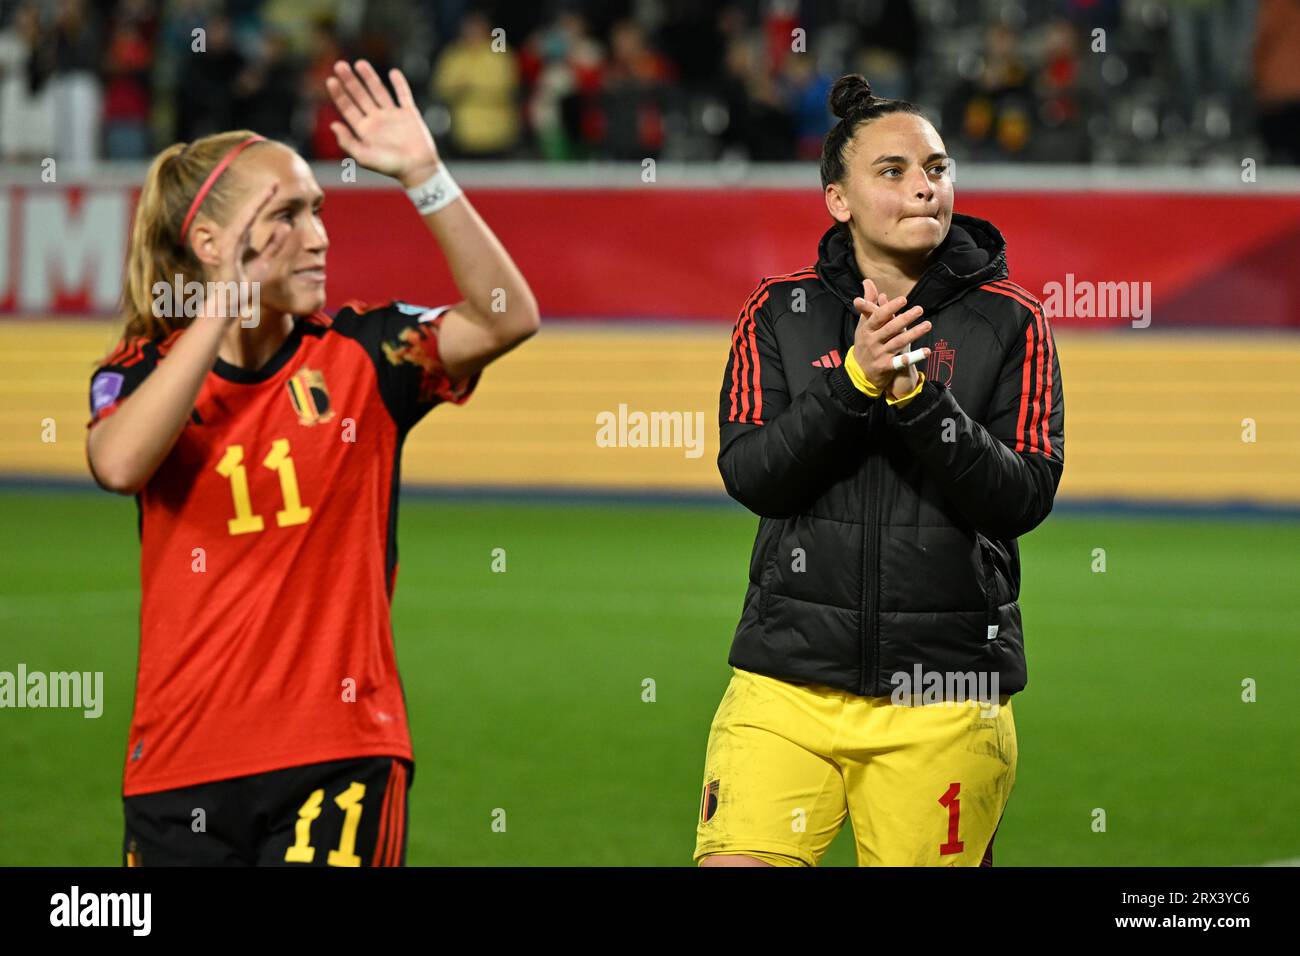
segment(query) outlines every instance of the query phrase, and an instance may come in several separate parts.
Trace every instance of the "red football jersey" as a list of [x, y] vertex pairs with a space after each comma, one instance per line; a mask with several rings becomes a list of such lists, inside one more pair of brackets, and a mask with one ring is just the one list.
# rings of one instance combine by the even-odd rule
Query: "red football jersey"
[[[176, 444], [139, 495], [142, 597], [139, 666], [122, 792], [128, 796], [316, 762], [377, 754], [413, 759], [404, 698], [395, 660], [389, 607], [397, 568], [396, 535], [400, 453], [405, 434], [437, 403], [467, 401], [479, 377], [452, 383], [442, 370], [436, 344], [445, 307], [430, 309], [395, 302], [372, 308], [350, 303], [333, 316], [296, 317], [292, 333], [264, 367], [254, 372], [217, 359]], [[91, 425], [109, 415], [165, 357], [183, 330], [161, 341], [126, 340], [91, 377]]]

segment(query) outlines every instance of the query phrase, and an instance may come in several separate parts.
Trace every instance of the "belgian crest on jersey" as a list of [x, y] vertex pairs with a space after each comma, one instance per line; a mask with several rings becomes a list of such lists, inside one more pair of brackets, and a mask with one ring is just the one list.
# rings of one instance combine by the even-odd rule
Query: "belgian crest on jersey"
[[286, 384], [291, 402], [299, 418], [300, 424], [309, 426], [329, 421], [335, 416], [322, 372], [304, 367], [292, 376]]
[[945, 339], [940, 339], [933, 348], [925, 370], [926, 378], [950, 387], [955, 369], [955, 348], [949, 347]]

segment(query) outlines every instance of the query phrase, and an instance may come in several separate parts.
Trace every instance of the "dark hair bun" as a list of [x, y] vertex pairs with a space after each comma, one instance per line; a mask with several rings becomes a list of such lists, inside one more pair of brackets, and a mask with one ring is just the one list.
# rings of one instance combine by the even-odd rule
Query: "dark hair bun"
[[836, 81], [830, 93], [829, 102], [833, 114], [839, 119], [843, 119], [867, 107], [875, 99], [868, 81], [860, 74], [846, 74]]

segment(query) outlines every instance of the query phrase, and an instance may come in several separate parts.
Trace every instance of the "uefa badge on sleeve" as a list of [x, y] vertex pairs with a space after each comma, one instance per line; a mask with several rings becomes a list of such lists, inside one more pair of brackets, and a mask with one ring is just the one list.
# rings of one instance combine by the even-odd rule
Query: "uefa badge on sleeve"
[[93, 378], [91, 391], [92, 399], [92, 414], [96, 414], [104, 408], [116, 401], [123, 388], [125, 377], [121, 372], [104, 371], [99, 373]]

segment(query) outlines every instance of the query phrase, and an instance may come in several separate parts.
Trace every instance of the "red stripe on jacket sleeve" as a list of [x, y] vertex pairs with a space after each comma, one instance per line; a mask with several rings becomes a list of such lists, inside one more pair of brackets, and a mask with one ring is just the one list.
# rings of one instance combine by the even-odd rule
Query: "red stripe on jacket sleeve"
[[[1025, 328], [1026, 348], [1022, 372], [1021, 400], [1017, 419], [1015, 452], [1026, 450], [1050, 454], [1050, 440], [1049, 436], [1051, 389], [1051, 350], [1051, 346], [1046, 317], [1038, 300], [1021, 287], [1007, 280], [981, 286], [985, 290], [1004, 295], [1015, 300], [1031, 312], [1031, 320]], [[1046, 363], [1046, 382], [1043, 374]]]
[[750, 390], [753, 395], [754, 404], [750, 412], [749, 421], [754, 424], [762, 425], [762, 404], [761, 368], [756, 338], [756, 312], [766, 301], [770, 293], [766, 289], [762, 296], [751, 308], [748, 334], [749, 342], [749, 350], [752, 357], [752, 378]]
[[1035, 329], [1034, 344], [1034, 354], [1035, 372], [1034, 379], [1035, 387], [1033, 397], [1033, 409], [1029, 439], [1030, 451], [1041, 451], [1039, 439], [1039, 428], [1042, 421], [1043, 399], [1043, 354], [1042, 341], [1043, 337], [1042, 316], [1037, 310], [1033, 310], [1033, 325]]
[[1045, 361], [1046, 377], [1044, 392], [1043, 441], [1044, 450], [1046, 454], [1051, 455], [1050, 433], [1051, 407], [1053, 392], [1053, 378], [1054, 346], [1050, 333], [1050, 327], [1045, 316], [1041, 314], [1040, 306], [1040, 316], [1044, 326], [1044, 342], [1046, 349]]
[[[748, 395], [752, 364], [757, 364], [756, 341], [752, 331], [755, 310], [765, 296], [769, 281], [764, 281], [751, 295], [743, 308], [733, 333], [732, 348], [733, 352], [731, 406], [729, 422], [743, 422], [747, 420], [749, 399]], [[755, 359], [751, 363], [751, 354]]]
[[1016, 444], [1015, 451], [1019, 452], [1025, 449], [1026, 422], [1029, 407], [1030, 393], [1030, 380], [1033, 349], [1033, 322], [1027, 324], [1025, 332], [1026, 340], [1025, 358], [1022, 367], [1022, 375], [1021, 398], [1016, 427]]
[[[763, 306], [770, 294], [770, 285], [782, 281], [796, 281], [816, 277], [816, 271], [810, 268], [786, 275], [764, 279], [751, 295], [742, 309], [732, 338], [732, 378], [730, 422], [762, 424], [762, 401], [761, 368], [756, 336], [757, 310]], [[750, 404], [751, 392], [753, 396], [752, 408]]]
[[[730, 396], [731, 407], [728, 420], [732, 422], [737, 421], [738, 400], [740, 388], [740, 383], [743, 377], [741, 366], [744, 346], [742, 336], [743, 326], [748, 314], [748, 308], [753, 299], [752, 294], [742, 309], [733, 332], [731, 351], [731, 363], [732, 385]], [[746, 359], [745, 368], [749, 367]]]

